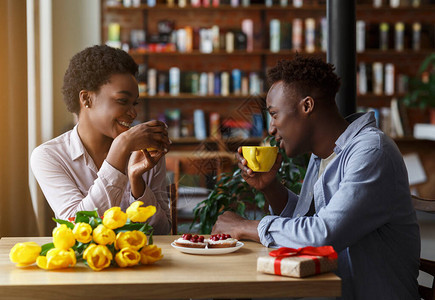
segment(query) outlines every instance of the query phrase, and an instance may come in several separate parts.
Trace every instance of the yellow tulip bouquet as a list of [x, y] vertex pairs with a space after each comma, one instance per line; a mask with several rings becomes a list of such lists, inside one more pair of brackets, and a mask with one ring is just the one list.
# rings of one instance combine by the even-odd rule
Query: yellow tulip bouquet
[[144, 202], [136, 201], [130, 205], [125, 214], [119, 207], [113, 207], [105, 211], [104, 216], [99, 218], [97, 211], [81, 211], [77, 212], [73, 222], [57, 219], [52, 219], [61, 225], [53, 229], [53, 242], [40, 246], [34, 242], [17, 243], [10, 251], [10, 260], [21, 267], [36, 263], [38, 267], [49, 270], [71, 267], [75, 266], [77, 260], [84, 260], [87, 265], [95, 271], [99, 271], [111, 266], [128, 267], [143, 264], [151, 264], [163, 258], [161, 251], [152, 241], [153, 227], [146, 222], [156, 211], [155, 206], [140, 207]]

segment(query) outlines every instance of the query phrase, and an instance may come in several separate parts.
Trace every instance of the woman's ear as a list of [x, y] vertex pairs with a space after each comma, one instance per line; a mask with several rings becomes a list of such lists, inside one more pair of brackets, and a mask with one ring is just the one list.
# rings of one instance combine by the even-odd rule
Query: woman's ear
[[92, 93], [86, 90], [82, 90], [79, 92], [80, 104], [81, 108], [90, 108], [92, 104], [91, 94]]

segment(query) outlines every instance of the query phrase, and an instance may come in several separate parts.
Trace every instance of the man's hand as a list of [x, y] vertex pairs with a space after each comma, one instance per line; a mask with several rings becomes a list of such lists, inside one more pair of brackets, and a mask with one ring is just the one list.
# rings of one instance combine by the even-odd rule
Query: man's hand
[[269, 172], [255, 172], [247, 166], [247, 161], [242, 155], [242, 147], [239, 147], [237, 152], [236, 157], [238, 161], [238, 165], [241, 170], [241, 175], [250, 186], [260, 191], [264, 190], [267, 187], [276, 179], [276, 175], [281, 165], [282, 157], [279, 152], [275, 162], [273, 166]]
[[259, 221], [246, 220], [234, 212], [227, 211], [218, 217], [217, 221], [213, 227], [212, 234], [217, 234], [221, 233], [230, 234], [234, 238], [240, 240], [247, 239], [259, 242], [257, 228]]

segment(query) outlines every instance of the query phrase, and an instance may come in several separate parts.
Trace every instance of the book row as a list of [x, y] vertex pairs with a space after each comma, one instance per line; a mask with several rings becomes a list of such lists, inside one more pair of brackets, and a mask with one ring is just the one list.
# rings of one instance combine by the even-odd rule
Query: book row
[[211, 95], [218, 96], [241, 95], [254, 95], [264, 93], [264, 82], [260, 72], [247, 72], [236, 69], [230, 71], [212, 72], [206, 72], [184, 71], [182, 73], [178, 67], [172, 67], [169, 71], [165, 71], [153, 69], [146, 70], [145, 66], [141, 64], [138, 78], [139, 84], [139, 90], [141, 95], [153, 96], [158, 95], [167, 95], [176, 96], [181, 93], [185, 93], [202, 96]]
[[360, 62], [358, 65], [357, 76], [357, 92], [359, 95], [363, 95], [371, 93], [375, 95], [393, 95], [397, 94], [402, 95], [408, 91], [408, 85], [409, 77], [404, 74], [396, 74], [396, 68], [394, 64], [390, 63], [375, 62], [373, 63]]
[[181, 137], [194, 137], [199, 140], [203, 140], [209, 137], [216, 138], [237, 138], [244, 139], [252, 137], [258, 137], [260, 138], [264, 136], [265, 122], [261, 114], [253, 114], [250, 120], [237, 120], [229, 117], [222, 120], [220, 114], [216, 112], [207, 112], [201, 109], [197, 109], [193, 111], [193, 115], [183, 115], [180, 109], [175, 108], [173, 109], [166, 109], [163, 114], [162, 112], [158, 119], [168, 124], [168, 134], [170, 138], [175, 140]]
[[[326, 0], [249, 0], [167, 0], [163, 3], [170, 7], [176, 6], [181, 7], [186, 7], [189, 5], [192, 7], [218, 7], [221, 5], [230, 5], [233, 7], [240, 7], [238, 6], [248, 7], [252, 4], [263, 4], [268, 7], [277, 6], [285, 7], [290, 6], [297, 8], [303, 7], [304, 5], [325, 4]], [[418, 7], [426, 0], [373, 0], [367, 1], [361, 0], [356, 2], [358, 4], [371, 2], [374, 8], [385, 7], [389, 7], [393, 8], [402, 7]], [[106, 0], [107, 5], [112, 6], [116, 6], [121, 5], [125, 7], [138, 7], [142, 5], [146, 5], [149, 7], [154, 7], [160, 1], [154, 0]]]

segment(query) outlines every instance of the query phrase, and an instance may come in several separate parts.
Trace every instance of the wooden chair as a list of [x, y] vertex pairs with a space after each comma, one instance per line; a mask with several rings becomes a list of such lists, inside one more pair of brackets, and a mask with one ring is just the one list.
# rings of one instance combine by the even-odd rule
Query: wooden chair
[[168, 191], [170, 202], [170, 212], [172, 225], [171, 226], [171, 233], [174, 235], [178, 234], [177, 233], [177, 208], [178, 192], [177, 187], [175, 183], [173, 183], [168, 186]]
[[[429, 212], [431, 213], [435, 213], [435, 200], [426, 199], [422, 198], [412, 195], [412, 201], [415, 209], [419, 211]], [[432, 282], [432, 287], [428, 287], [419, 285], [419, 292], [422, 299], [427, 300], [435, 300], [435, 282], [434, 278]], [[433, 261], [426, 259], [420, 258], [420, 270], [431, 275], [435, 277], [435, 261]]]

